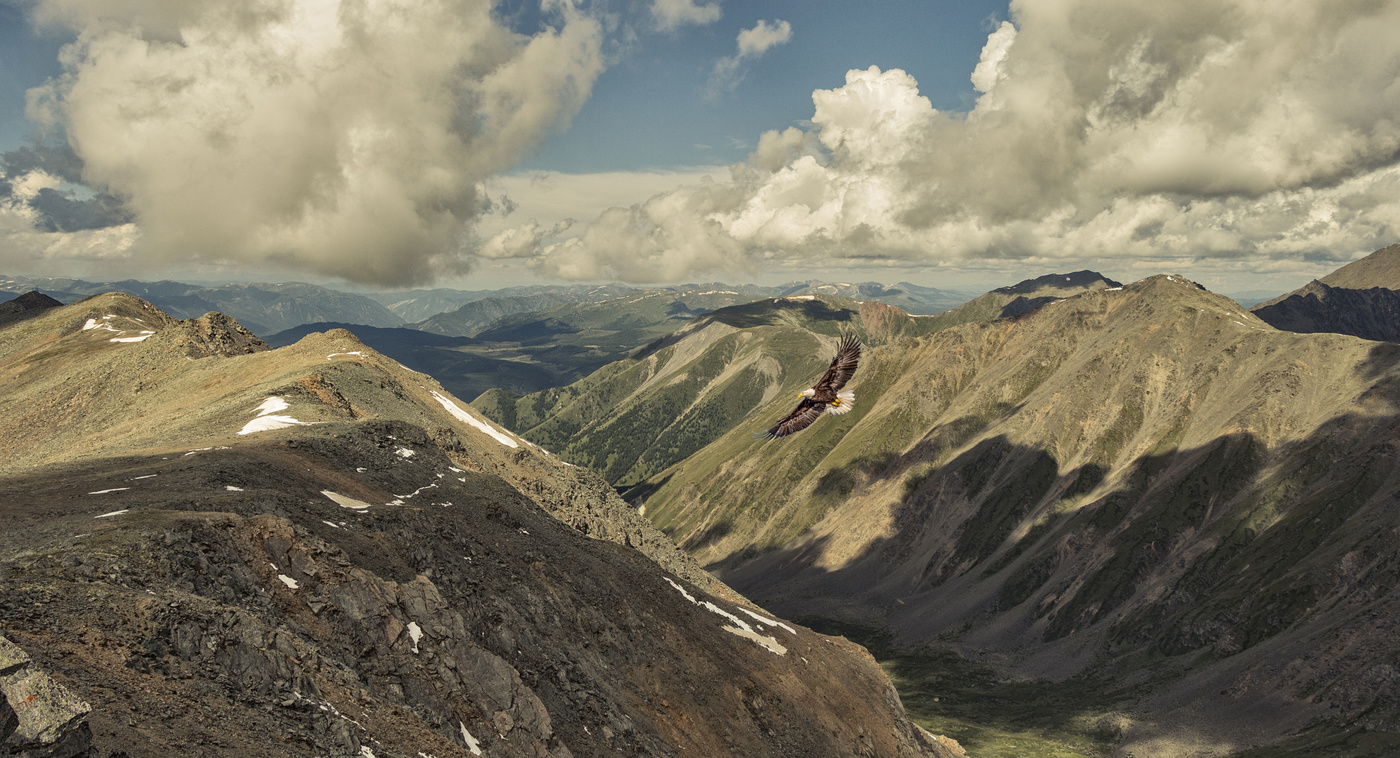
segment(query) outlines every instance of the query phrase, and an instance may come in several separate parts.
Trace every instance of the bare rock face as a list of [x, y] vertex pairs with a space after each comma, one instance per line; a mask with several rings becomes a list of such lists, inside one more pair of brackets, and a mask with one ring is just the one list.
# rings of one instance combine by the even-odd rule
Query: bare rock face
[[10, 754], [27, 758], [70, 758], [89, 755], [92, 735], [87, 722], [90, 706], [36, 667], [24, 651], [4, 637], [0, 637], [0, 691], [8, 702], [0, 710], [0, 739]]

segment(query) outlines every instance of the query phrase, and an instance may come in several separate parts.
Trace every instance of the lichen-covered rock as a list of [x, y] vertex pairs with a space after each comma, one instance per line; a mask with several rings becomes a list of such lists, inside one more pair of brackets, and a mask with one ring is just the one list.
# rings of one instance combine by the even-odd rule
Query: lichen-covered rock
[[0, 689], [9, 703], [0, 712], [0, 725], [5, 721], [3, 710], [10, 710], [17, 718], [17, 723], [6, 746], [10, 754], [27, 758], [71, 758], [88, 755], [91, 744], [91, 733], [86, 720], [91, 710], [90, 706], [36, 667], [27, 653], [4, 637], [0, 635]]

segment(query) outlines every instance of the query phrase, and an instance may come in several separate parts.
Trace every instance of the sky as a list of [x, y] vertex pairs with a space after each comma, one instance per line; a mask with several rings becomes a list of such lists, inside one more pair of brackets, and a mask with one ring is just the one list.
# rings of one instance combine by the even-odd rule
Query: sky
[[1151, 0], [891, 0], [879, 3], [700, 0], [263, 0], [0, 0], [0, 274], [215, 281], [302, 281], [394, 289], [433, 285], [475, 289], [542, 282], [779, 282], [810, 279], [898, 282], [975, 291], [1049, 273], [1091, 269], [1121, 281], [1178, 273], [1219, 292], [1288, 291], [1400, 238], [1400, 34], [1400, 0], [1227, 0], [1162, 4]]

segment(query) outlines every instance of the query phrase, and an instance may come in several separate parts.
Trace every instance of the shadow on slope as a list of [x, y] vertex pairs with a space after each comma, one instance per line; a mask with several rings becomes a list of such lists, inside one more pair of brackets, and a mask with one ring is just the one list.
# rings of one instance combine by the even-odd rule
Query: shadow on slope
[[[728, 584], [780, 613], [882, 625], [905, 644], [948, 636], [969, 645], [1036, 659], [1055, 679], [1075, 673], [1134, 679], [1152, 691], [1188, 693], [1216, 730], [1219, 743], [1236, 749], [1277, 739], [1325, 712], [1341, 717], [1318, 728], [1327, 733], [1361, 726], [1385, 730], [1400, 717], [1400, 683], [1377, 685], [1374, 661], [1400, 655], [1400, 645], [1373, 621], [1400, 611], [1400, 548], [1391, 536], [1400, 526], [1399, 432], [1400, 381], [1371, 389], [1376, 415], [1338, 416], [1304, 439], [1269, 450], [1247, 429], [1182, 449], [1171, 433], [1150, 453], [1114, 466], [1115, 451], [1105, 450], [1102, 459], [1065, 469], [1050, 450], [1017, 445], [1000, 436], [983, 440], [930, 472], [921, 466], [940, 445], [936, 432], [905, 455], [884, 463], [884, 479], [903, 477], [902, 499], [891, 504], [888, 535], [870, 541], [858, 556], [836, 569], [824, 568], [830, 541], [818, 533], [762, 555], [747, 552], [711, 568]], [[1394, 367], [1397, 347], [1377, 345], [1369, 372]], [[834, 470], [822, 479], [843, 488], [846, 476]], [[1359, 646], [1372, 652], [1359, 659], [1353, 651]]]

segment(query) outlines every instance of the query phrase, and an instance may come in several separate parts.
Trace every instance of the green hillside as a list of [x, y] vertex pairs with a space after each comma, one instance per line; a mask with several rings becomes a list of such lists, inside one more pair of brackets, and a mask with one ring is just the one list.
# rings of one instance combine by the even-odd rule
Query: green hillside
[[[578, 383], [521, 397], [489, 391], [473, 404], [490, 416], [565, 459], [592, 468], [619, 487], [635, 485], [695, 453], [732, 430], [746, 435], [764, 429], [790, 409], [799, 393], [826, 370], [838, 335], [851, 330], [868, 345], [919, 332], [922, 322], [893, 307], [829, 297], [808, 295], [765, 300], [720, 309], [649, 345], [634, 357], [609, 365]], [[850, 415], [829, 423], [843, 425]]]

